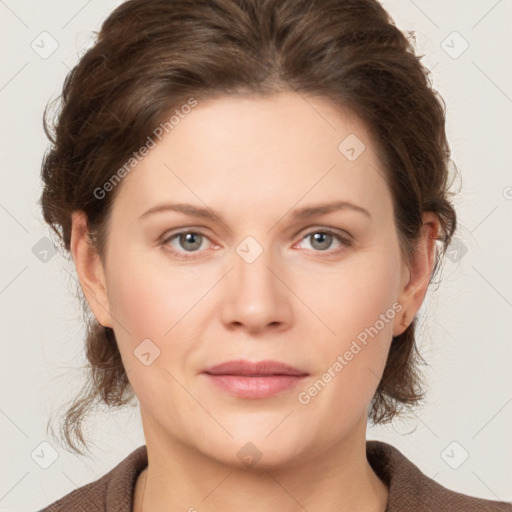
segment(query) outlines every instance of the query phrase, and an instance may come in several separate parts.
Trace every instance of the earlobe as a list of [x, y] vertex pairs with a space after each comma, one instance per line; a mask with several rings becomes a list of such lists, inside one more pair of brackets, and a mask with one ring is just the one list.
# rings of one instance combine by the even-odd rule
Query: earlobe
[[400, 296], [399, 301], [403, 308], [401, 319], [395, 326], [393, 336], [397, 336], [403, 333], [411, 322], [423, 303], [430, 281], [435, 263], [436, 251], [436, 241], [440, 227], [439, 217], [434, 212], [424, 212], [423, 217], [422, 236], [418, 244], [417, 251], [412, 255], [407, 269], [408, 279], [404, 279]]
[[108, 299], [105, 275], [102, 263], [99, 255], [90, 242], [88, 234], [87, 217], [83, 211], [76, 211], [72, 213], [72, 227], [71, 234], [70, 249], [82, 290], [93, 313], [100, 324], [106, 327], [112, 327], [112, 324]]

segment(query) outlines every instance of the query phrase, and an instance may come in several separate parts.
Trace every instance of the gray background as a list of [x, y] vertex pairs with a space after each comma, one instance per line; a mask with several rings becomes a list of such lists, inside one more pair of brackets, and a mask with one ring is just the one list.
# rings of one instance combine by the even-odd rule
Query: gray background
[[[387, 0], [383, 2], [401, 30], [416, 32], [416, 48], [432, 71], [433, 83], [447, 103], [447, 126], [453, 159], [462, 175], [462, 188], [455, 202], [460, 226], [442, 274], [442, 285], [430, 291], [421, 310], [420, 349], [429, 366], [424, 370], [429, 386], [426, 403], [406, 420], [368, 430], [368, 438], [384, 440], [396, 446], [430, 477], [453, 490], [490, 499], [512, 500], [512, 342], [511, 215], [512, 201], [511, 148], [512, 120], [512, 73], [510, 63], [512, 4], [510, 0], [451, 1]], [[83, 347], [82, 309], [74, 296], [77, 284], [72, 265], [53, 250], [37, 204], [40, 193], [39, 169], [47, 144], [41, 121], [45, 103], [59, 95], [65, 75], [92, 40], [91, 35], [120, 1], [80, 0], [54, 1], [0, 0], [1, 66], [0, 70], [1, 156], [0, 220], [2, 237], [0, 295], [2, 335], [0, 423], [1, 452], [0, 511], [35, 511], [76, 488], [99, 478], [144, 441], [137, 407], [116, 412], [103, 411], [92, 417], [85, 432], [95, 444], [92, 457], [77, 457], [63, 450], [46, 432], [47, 421], [77, 392], [82, 381]]]

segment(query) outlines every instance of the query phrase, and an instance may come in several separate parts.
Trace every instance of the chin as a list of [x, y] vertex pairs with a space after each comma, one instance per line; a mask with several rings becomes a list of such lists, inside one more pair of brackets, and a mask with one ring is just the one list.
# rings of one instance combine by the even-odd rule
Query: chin
[[[234, 438], [221, 434], [207, 446], [198, 448], [205, 455], [235, 469], [268, 470], [279, 468], [291, 467], [309, 458], [304, 449], [304, 433], [284, 429], [279, 433], [279, 427], [269, 435], [269, 429], [261, 430], [253, 428], [247, 428], [247, 422], [245, 428], [238, 432], [230, 430]], [[276, 421], [273, 428], [280, 423]]]

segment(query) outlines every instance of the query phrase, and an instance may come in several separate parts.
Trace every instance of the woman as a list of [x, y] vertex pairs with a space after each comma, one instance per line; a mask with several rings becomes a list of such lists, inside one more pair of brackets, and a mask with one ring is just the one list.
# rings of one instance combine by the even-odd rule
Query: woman
[[168, 510], [320, 510], [331, 511], [512, 510], [512, 505], [458, 494], [435, 483], [388, 443], [366, 440], [366, 422], [383, 423], [422, 400], [415, 342], [415, 317], [457, 225], [447, 188], [449, 154], [443, 108], [409, 42], [375, 0], [223, 0], [205, 1], [131, 0], [118, 7], [103, 24], [95, 45], [83, 56], [64, 84], [62, 108], [43, 167], [43, 214], [73, 258], [84, 295], [93, 314], [86, 341], [92, 380], [67, 414], [64, 430], [69, 447], [86, 446], [79, 424], [96, 397], [112, 407], [138, 398], [146, 442], [104, 477], [65, 496], [44, 510], [115, 510], [145, 512]]

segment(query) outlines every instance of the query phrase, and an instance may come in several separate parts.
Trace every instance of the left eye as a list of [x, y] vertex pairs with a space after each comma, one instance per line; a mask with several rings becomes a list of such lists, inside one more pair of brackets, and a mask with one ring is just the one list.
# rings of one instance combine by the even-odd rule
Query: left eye
[[336, 233], [326, 230], [316, 230], [309, 233], [302, 237], [302, 241], [309, 239], [311, 240], [311, 244], [313, 248], [320, 252], [329, 250], [331, 246], [334, 239], [338, 240], [343, 245], [350, 246], [349, 240], [342, 237]]

